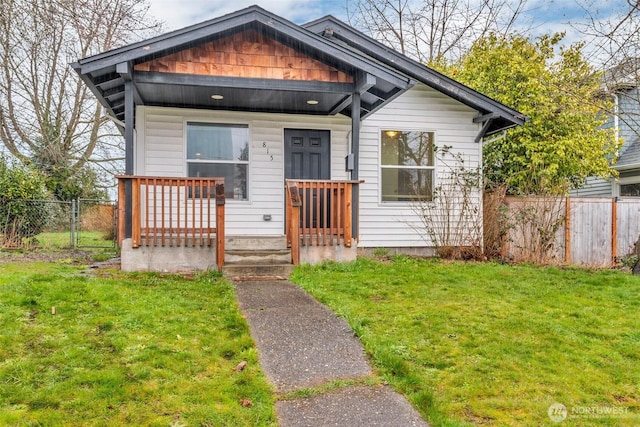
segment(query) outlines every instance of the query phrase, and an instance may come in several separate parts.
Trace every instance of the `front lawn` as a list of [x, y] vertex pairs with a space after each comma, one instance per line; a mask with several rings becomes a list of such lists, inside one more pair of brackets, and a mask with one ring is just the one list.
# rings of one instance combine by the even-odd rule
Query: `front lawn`
[[[258, 365], [257, 356], [245, 321], [238, 311], [232, 287], [228, 282], [212, 274], [203, 274], [192, 278], [153, 274], [127, 274], [116, 271], [94, 275], [84, 273], [80, 267], [59, 263], [5, 263], [0, 266], [0, 425], [161, 425], [224, 426], [276, 425], [272, 392]], [[233, 371], [242, 360], [249, 362], [244, 370]]]
[[548, 413], [550, 406], [557, 403], [553, 416], [567, 417], [561, 425], [640, 425], [640, 278], [616, 272], [450, 262], [394, 257], [387, 260], [360, 259], [350, 264], [327, 263], [316, 267], [304, 266], [297, 269], [292, 279], [348, 320], [360, 338], [382, 378], [407, 396], [433, 425], [554, 425]]

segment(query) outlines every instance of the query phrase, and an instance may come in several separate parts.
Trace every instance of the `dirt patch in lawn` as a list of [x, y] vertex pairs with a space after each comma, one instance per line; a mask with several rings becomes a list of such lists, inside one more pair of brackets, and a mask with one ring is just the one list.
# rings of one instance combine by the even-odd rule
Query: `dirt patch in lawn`
[[95, 253], [83, 251], [40, 251], [36, 250], [32, 251], [6, 250], [0, 250], [0, 262], [56, 262], [65, 261], [71, 264], [75, 264], [79, 265], [92, 263]]

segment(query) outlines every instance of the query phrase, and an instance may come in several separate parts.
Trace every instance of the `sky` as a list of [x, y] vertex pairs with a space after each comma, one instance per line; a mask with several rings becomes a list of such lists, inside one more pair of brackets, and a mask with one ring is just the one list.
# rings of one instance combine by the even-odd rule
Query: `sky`
[[345, 0], [273, 0], [269, 1], [249, 0], [150, 0], [151, 7], [150, 11], [153, 16], [165, 22], [168, 30], [176, 29], [217, 17], [253, 5], [257, 5], [268, 11], [297, 23], [301, 24], [326, 15], [331, 14], [346, 21], [345, 6]]
[[[330, 14], [346, 22], [346, 0], [273, 0], [269, 1], [251, 0], [150, 0], [152, 15], [166, 23], [167, 29], [172, 30], [200, 22], [256, 4], [267, 10], [299, 24]], [[532, 22], [535, 31], [570, 31], [569, 21], [579, 21], [584, 17], [586, 8], [591, 12], [596, 12], [605, 17], [619, 7], [625, 6], [627, 0], [580, 0], [579, 4], [577, 0], [528, 0], [525, 13]]]
[[[209, 19], [256, 4], [267, 10], [299, 24], [330, 14], [346, 22], [346, 0], [278, 0], [274, 1], [244, 0], [236, 0], [231, 2], [227, 0], [150, 0], [152, 14], [166, 23], [168, 29], [176, 29]], [[571, 18], [579, 18], [584, 11], [578, 5], [575, 0], [529, 0], [527, 4], [527, 13], [535, 22], [535, 26], [541, 26], [553, 29], [560, 29], [568, 27], [566, 23]], [[609, 0], [600, 0], [597, 4], [606, 6], [617, 2]]]
[[[254, 4], [296, 23], [301, 24], [329, 14], [347, 22], [346, 4], [347, 0], [229, 0], [150, 0], [150, 14], [165, 23], [166, 30], [174, 30], [236, 11]], [[521, 26], [516, 28], [534, 36], [547, 33], [566, 32], [564, 43], [570, 44], [584, 39], [576, 27], [585, 23], [587, 14], [602, 20], [609, 18], [628, 9], [627, 2], [633, 0], [527, 0], [525, 11], [520, 20]]]

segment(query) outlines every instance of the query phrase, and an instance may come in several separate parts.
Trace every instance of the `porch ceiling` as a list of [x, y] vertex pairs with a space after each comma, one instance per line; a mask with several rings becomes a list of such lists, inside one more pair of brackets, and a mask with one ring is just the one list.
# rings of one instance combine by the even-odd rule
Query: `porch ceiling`
[[[337, 105], [348, 95], [334, 92], [305, 92], [234, 87], [221, 87], [213, 83], [209, 86], [170, 85], [164, 84], [143, 83], [136, 85], [145, 105], [227, 110], [292, 113], [305, 114], [329, 114], [333, 106]], [[212, 95], [220, 95], [224, 99], [213, 99]], [[314, 106], [306, 101], [318, 101]]]
[[[349, 116], [352, 96], [357, 91], [361, 96], [360, 116], [365, 117], [402, 92], [407, 89], [365, 74], [354, 83], [343, 83], [226, 77], [147, 72], [133, 72], [129, 76], [109, 71], [103, 74], [85, 75], [85, 79], [96, 95], [118, 120], [124, 121], [125, 80], [130, 77], [134, 87], [135, 104], [140, 105], [191, 108], [201, 109], [302, 114], [327, 115], [343, 114]], [[212, 95], [220, 95], [223, 99], [213, 99]]]

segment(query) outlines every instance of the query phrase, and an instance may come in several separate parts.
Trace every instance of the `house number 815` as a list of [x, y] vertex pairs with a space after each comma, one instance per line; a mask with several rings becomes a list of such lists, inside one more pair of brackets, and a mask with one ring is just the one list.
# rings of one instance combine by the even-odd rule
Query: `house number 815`
[[269, 155], [269, 160], [272, 161], [274, 160], [274, 156], [272, 155], [270, 155], [270, 151], [268, 147], [266, 142], [263, 142], [262, 145], [263, 148], [266, 148], [266, 154]]

